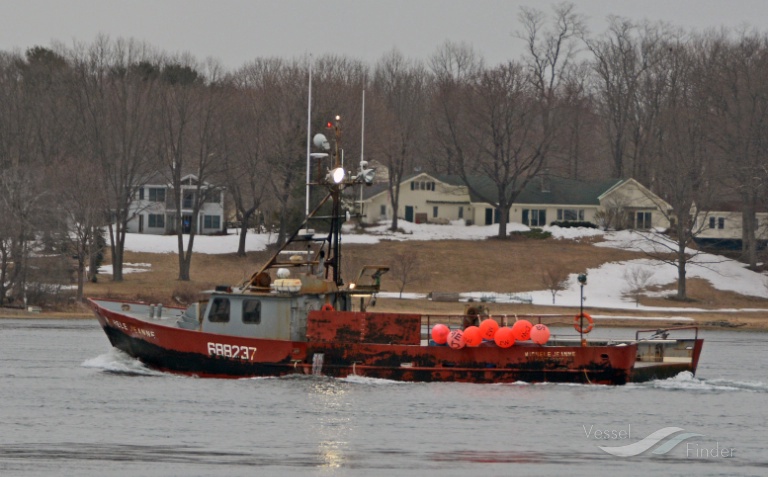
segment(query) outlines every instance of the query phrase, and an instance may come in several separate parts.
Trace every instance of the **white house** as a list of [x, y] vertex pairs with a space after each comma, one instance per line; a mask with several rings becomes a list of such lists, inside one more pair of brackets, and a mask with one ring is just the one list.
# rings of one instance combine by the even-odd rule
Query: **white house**
[[[699, 245], [736, 249], [741, 248], [743, 237], [743, 217], [740, 204], [736, 202], [724, 202], [714, 206], [711, 211], [697, 213], [696, 229], [700, 231], [695, 240]], [[762, 209], [756, 212], [757, 224], [756, 237], [759, 248], [764, 248], [768, 243], [768, 210]]]
[[[544, 226], [556, 221], [586, 221], [599, 224], [610, 210], [622, 215], [621, 227], [645, 229], [653, 227], [667, 228], [669, 224], [660, 207], [669, 209], [669, 205], [634, 179], [614, 179], [590, 181], [580, 181], [550, 177], [535, 179], [526, 186], [510, 209], [509, 221], [532, 226]], [[419, 173], [406, 178], [401, 183], [398, 217], [416, 223], [446, 223], [453, 220], [464, 219], [468, 224], [487, 225], [498, 223], [500, 213], [480, 196], [495, 202], [497, 196], [495, 185], [489, 178], [476, 177], [469, 179], [475, 192], [471, 192], [465, 182], [458, 176]], [[394, 214], [386, 184], [376, 184], [365, 190], [363, 205], [364, 223], [376, 223], [383, 220], [390, 220]]]
[[[137, 189], [136, 196], [131, 207], [131, 217], [128, 223], [127, 231], [132, 233], [165, 234], [175, 233], [175, 222], [178, 212], [174, 203], [171, 185], [160, 176], [156, 175]], [[180, 212], [182, 220], [182, 233], [189, 233], [194, 226], [197, 234], [216, 234], [224, 231], [224, 194], [222, 190], [207, 182], [203, 183], [201, 189], [205, 195], [203, 204], [197, 216], [193, 218], [193, 206], [196, 200], [198, 177], [192, 173], [182, 177], [182, 208]]]

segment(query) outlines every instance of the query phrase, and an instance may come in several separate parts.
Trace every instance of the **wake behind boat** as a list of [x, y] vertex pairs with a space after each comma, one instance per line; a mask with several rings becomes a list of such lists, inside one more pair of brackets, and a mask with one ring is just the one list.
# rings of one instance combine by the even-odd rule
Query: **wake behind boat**
[[[343, 208], [343, 191], [371, 184], [374, 172], [362, 160], [356, 175], [342, 168], [339, 151], [341, 131], [338, 119], [334, 127], [336, 146], [328, 168], [318, 173], [314, 184], [328, 192], [284, 246], [259, 270], [238, 286], [221, 286], [210, 292], [210, 297], [185, 309], [111, 300], [88, 299], [111, 344], [152, 368], [167, 372], [204, 377], [231, 378], [286, 375], [296, 373], [344, 377], [354, 375], [403, 381], [501, 383], [522, 381], [621, 384], [671, 377], [683, 371], [695, 373], [703, 343], [695, 327], [638, 331], [634, 340], [592, 340], [583, 338], [593, 328], [590, 316], [580, 311], [573, 322], [579, 336], [553, 338], [545, 324], [522, 320], [498, 323], [481, 307], [470, 307], [459, 317], [369, 311], [380, 288], [380, 278], [389, 268], [381, 265], [366, 265], [348, 285], [341, 276], [341, 226], [349, 212]], [[329, 150], [329, 142], [319, 134], [314, 144]], [[687, 337], [670, 338], [670, 333], [682, 333], [687, 330]], [[317, 233], [308, 227], [314, 223], [325, 232]]]

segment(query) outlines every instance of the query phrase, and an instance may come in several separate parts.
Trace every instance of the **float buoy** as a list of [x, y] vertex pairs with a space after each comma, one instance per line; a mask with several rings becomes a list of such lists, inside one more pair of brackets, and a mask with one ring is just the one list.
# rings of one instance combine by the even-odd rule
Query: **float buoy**
[[450, 330], [446, 325], [442, 324], [436, 324], [432, 329], [431, 335], [434, 342], [439, 345], [443, 345], [446, 344]]
[[[574, 318], [574, 327], [577, 332], [582, 333], [589, 333], [593, 329], [594, 323], [593, 319], [589, 314], [585, 313], [578, 314]], [[582, 317], [587, 320], [588, 326], [582, 329], [581, 322]]]
[[535, 343], [541, 345], [545, 344], [549, 340], [550, 336], [550, 332], [547, 326], [543, 324], [536, 324], [530, 331], [531, 340]]
[[321, 310], [325, 312], [328, 311], [334, 311], [334, 307], [331, 304], [327, 303], [322, 306]]

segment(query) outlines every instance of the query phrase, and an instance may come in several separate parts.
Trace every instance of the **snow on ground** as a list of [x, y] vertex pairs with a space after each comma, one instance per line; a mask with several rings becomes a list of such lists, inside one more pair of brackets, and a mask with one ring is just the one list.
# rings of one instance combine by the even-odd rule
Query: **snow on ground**
[[[584, 288], [585, 306], [592, 308], [609, 308], [666, 311], [699, 311], [695, 308], [679, 308], [637, 307], [627, 294], [628, 284], [627, 275], [636, 270], [648, 270], [651, 276], [647, 285], [660, 286], [674, 284], [677, 277], [677, 269], [671, 265], [648, 259], [636, 259], [630, 261], [606, 263], [597, 268], [586, 270], [588, 282]], [[350, 229], [343, 237], [343, 243], [374, 244], [382, 240], [419, 241], [454, 239], [461, 240], [483, 240], [497, 234], [498, 226], [466, 226], [463, 221], [455, 221], [448, 225], [418, 224], [402, 221], [398, 223], [403, 232], [390, 232], [386, 224], [365, 229], [365, 233], [356, 233]], [[766, 276], [746, 269], [744, 264], [715, 255], [701, 254], [687, 268], [687, 277], [706, 279], [717, 289], [768, 299], [768, 288]], [[600, 236], [605, 240], [594, 244], [600, 247], [609, 247], [635, 251], [664, 250], [659, 244], [670, 239], [658, 233], [643, 233], [630, 231], [610, 232], [586, 228], [564, 228], [553, 226], [543, 228], [551, 232], [556, 239], [569, 240]], [[141, 234], [127, 234], [126, 249], [134, 252], [173, 253], [177, 251], [177, 236], [168, 236]], [[545, 290], [516, 294], [495, 294], [480, 290], [463, 295], [462, 299], [485, 299], [498, 302], [529, 302], [540, 305], [552, 304], [552, 292]], [[238, 249], [239, 235], [220, 236], [195, 236], [194, 252], [212, 254], [233, 253]], [[575, 274], [570, 276], [568, 289], [557, 293], [556, 305], [579, 307], [580, 289]], [[261, 251], [276, 240], [275, 234], [257, 234], [249, 233], [246, 238], [246, 251]], [[508, 231], [523, 231], [529, 228], [519, 224], [509, 224]], [[131, 270], [140, 271], [147, 269], [130, 265]], [[404, 294], [404, 297], [424, 297], [419, 294]], [[102, 273], [111, 273], [104, 267]], [[396, 292], [386, 295], [397, 297]]]
[[[151, 263], [123, 263], [123, 274], [145, 272], [149, 271], [151, 267]], [[113, 275], [113, 269], [112, 265], [103, 265], [98, 268], [98, 273], [104, 275]]]

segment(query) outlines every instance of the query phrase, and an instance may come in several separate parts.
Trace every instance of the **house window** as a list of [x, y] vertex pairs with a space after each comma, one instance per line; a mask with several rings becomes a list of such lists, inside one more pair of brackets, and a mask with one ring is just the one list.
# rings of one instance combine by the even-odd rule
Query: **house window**
[[381, 205], [380, 208], [380, 216], [386, 216], [386, 205]]
[[522, 209], [523, 221], [524, 224], [530, 226], [546, 226], [546, 209]]
[[718, 229], [724, 229], [725, 218], [723, 217], [719, 217], [718, 220]]
[[412, 181], [410, 186], [411, 190], [424, 190], [435, 191], [435, 182], [431, 181], [419, 181], [421, 182]]
[[148, 214], [148, 227], [153, 228], [164, 228], [165, 226], [164, 219], [164, 215], [160, 214]]
[[458, 209], [458, 219], [463, 219], [463, 206], [460, 206]]
[[205, 192], [205, 202], [208, 203], [220, 203], [221, 194], [220, 191], [214, 190], [209, 190]]
[[583, 221], [585, 216], [584, 209], [557, 209], [557, 221]]
[[261, 324], [261, 303], [259, 300], [247, 299], [243, 301], [242, 319], [243, 323], [250, 324]]
[[195, 201], [195, 192], [193, 191], [184, 191], [183, 193], [182, 208], [189, 209], [193, 208], [193, 205]]
[[138, 192], [139, 200], [144, 200], [144, 188], [142, 187], [138, 189]]
[[152, 202], [165, 202], [165, 188], [148, 188], [148, 200]]
[[209, 229], [219, 229], [220, 227], [220, 218], [219, 216], [211, 215], [205, 215], [204, 218], [204, 228]]
[[714, 230], [716, 222], [716, 218], [714, 217], [709, 217], [709, 228]]
[[219, 323], [229, 322], [230, 316], [230, 303], [228, 298], [217, 297], [212, 300], [210, 309], [208, 317], [209, 321]]
[[434, 218], [438, 217], [438, 208], [439, 207], [435, 206], [433, 208], [433, 216]]
[[650, 229], [652, 226], [652, 212], [637, 212], [636, 214], [635, 229]]

